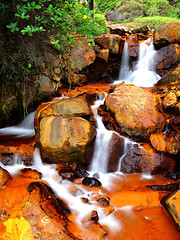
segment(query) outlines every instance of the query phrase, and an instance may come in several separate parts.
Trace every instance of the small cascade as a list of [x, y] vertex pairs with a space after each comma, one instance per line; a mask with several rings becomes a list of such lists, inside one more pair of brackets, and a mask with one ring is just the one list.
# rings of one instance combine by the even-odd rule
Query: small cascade
[[115, 81], [114, 84], [117, 84], [123, 81], [134, 84], [134, 85], [144, 87], [152, 87], [159, 79], [160, 81], [160, 76], [155, 72], [154, 59], [155, 54], [156, 52], [154, 48], [152, 38], [150, 38], [145, 41], [139, 44], [139, 54], [137, 63], [133, 71], [130, 70], [128, 64], [128, 60], [129, 56], [125, 56], [128, 55], [128, 44], [126, 43], [125, 42], [123, 51], [122, 60], [122, 65], [121, 67], [119, 80]]
[[131, 72], [129, 68], [129, 58], [128, 47], [128, 43], [129, 42], [125, 41], [123, 50], [122, 54], [121, 67], [119, 76], [119, 80], [123, 80], [128, 79], [128, 75], [129, 76]]
[[90, 167], [90, 171], [92, 172], [105, 173], [107, 172], [107, 168], [109, 153], [109, 145], [112, 135], [113, 132], [106, 129], [102, 121], [102, 118], [98, 115], [97, 110], [100, 105], [104, 104], [105, 98], [106, 96], [102, 98], [102, 96], [99, 97], [103, 99], [98, 99], [92, 107], [94, 114], [95, 119], [96, 117], [97, 125], [97, 133], [95, 145], [94, 155], [92, 161], [92, 163]]
[[119, 164], [118, 167], [117, 172], [121, 172], [121, 164], [122, 160], [126, 155], [129, 151], [130, 150], [135, 146], [133, 145], [137, 145], [137, 143], [132, 141], [125, 137], [124, 138], [124, 144], [123, 155], [121, 156], [119, 160]]
[[4, 138], [9, 136], [9, 138], [26, 138], [33, 137], [35, 135], [34, 126], [34, 120], [35, 112], [32, 112], [17, 126], [8, 127], [0, 129], [0, 136], [3, 136]]

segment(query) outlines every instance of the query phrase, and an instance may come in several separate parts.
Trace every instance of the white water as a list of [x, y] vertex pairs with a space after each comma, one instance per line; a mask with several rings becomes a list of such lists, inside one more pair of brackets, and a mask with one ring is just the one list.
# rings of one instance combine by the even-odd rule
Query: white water
[[90, 171], [92, 172], [103, 173], [107, 173], [107, 168], [109, 153], [109, 144], [112, 137], [112, 135], [113, 131], [110, 131], [106, 129], [102, 121], [102, 118], [98, 115], [97, 110], [100, 105], [104, 104], [105, 99], [106, 95], [105, 97], [101, 97], [101, 99], [94, 102], [96, 103], [92, 106], [92, 109], [94, 113], [94, 117], [96, 118], [97, 124], [97, 130], [96, 128], [97, 133], [96, 137], [94, 154], [92, 159], [92, 163], [90, 167]]
[[29, 137], [33, 137], [35, 135], [34, 126], [34, 120], [35, 112], [31, 112], [20, 124], [21, 125], [16, 126], [8, 127], [0, 129], [0, 136], [10, 136], [16, 138]]
[[134, 84], [134, 85], [144, 87], [151, 87], [160, 80], [161, 77], [155, 72], [154, 59], [156, 52], [154, 48], [152, 38], [150, 38], [145, 41], [139, 44], [139, 54], [137, 63], [134, 69], [130, 71], [129, 64], [128, 45], [127, 41], [124, 45], [124, 47], [122, 57], [121, 68], [119, 78], [118, 80], [113, 83], [117, 84], [123, 81]]

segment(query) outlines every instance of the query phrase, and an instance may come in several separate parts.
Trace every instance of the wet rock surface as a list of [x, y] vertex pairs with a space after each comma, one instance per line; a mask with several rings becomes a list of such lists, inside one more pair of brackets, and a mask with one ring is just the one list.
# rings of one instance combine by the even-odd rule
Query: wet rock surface
[[105, 102], [107, 109], [111, 111], [114, 116], [116, 121], [120, 128], [120, 132], [128, 135], [131, 137], [147, 138], [151, 133], [161, 131], [164, 127], [165, 123], [165, 119], [163, 115], [160, 110], [160, 101], [156, 96], [149, 92], [141, 88], [137, 87], [133, 85], [121, 83], [116, 87], [114, 92], [109, 94], [106, 99]]
[[92, 114], [85, 97], [80, 97], [68, 99], [63, 99], [58, 101], [52, 102], [46, 106], [40, 107], [36, 114], [36, 138], [37, 142], [40, 147], [42, 156], [45, 161], [50, 163], [54, 162], [58, 162], [62, 160], [67, 161], [83, 161], [84, 159], [86, 146], [91, 142], [94, 136], [95, 129], [91, 123], [87, 120], [85, 118], [89, 119], [90, 115]]
[[180, 23], [178, 22], [171, 22], [167, 23], [158, 27], [154, 34], [154, 43], [157, 49], [165, 45], [167, 45], [171, 43], [180, 43]]
[[148, 144], [143, 144], [141, 147], [137, 145], [134, 145], [121, 160], [121, 171], [125, 173], [137, 173], [158, 174], [166, 173], [168, 171], [173, 171], [175, 164], [174, 160], [170, 157], [164, 154], [160, 153], [156, 151]]

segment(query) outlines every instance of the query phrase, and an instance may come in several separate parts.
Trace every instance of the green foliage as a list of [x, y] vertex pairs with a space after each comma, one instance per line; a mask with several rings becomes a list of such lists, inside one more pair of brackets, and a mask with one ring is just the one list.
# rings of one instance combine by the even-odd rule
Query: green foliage
[[116, 10], [118, 5], [120, 1], [121, 0], [111, 0], [107, 1], [103, 0], [95, 0], [96, 3], [102, 13], [105, 13], [110, 10]]
[[167, 24], [165, 23], [175, 21], [180, 23], [180, 19], [175, 18], [163, 17], [158, 16], [155, 16], [151, 17], [144, 17], [136, 18], [135, 17], [134, 22], [139, 23], [143, 24], [141, 25], [146, 25], [148, 27], [153, 29], [157, 29], [160, 25]]
[[[55, 36], [55, 40], [51, 42], [53, 46], [60, 50], [65, 51], [68, 45], [72, 45], [75, 41], [73, 36], [76, 34], [87, 37], [90, 41], [93, 41], [93, 35], [99, 35], [101, 32], [106, 30], [106, 27], [101, 25], [99, 19], [96, 21], [97, 18], [93, 18], [94, 11], [90, 10], [85, 3], [81, 4], [74, 0], [69, 0], [65, 1], [61, 0], [58, 1], [54, 0], [53, 1], [47, 0], [37, 0], [35, 1], [30, 1], [26, 2], [22, 1], [16, 1], [14, 8], [14, 13], [13, 20], [6, 26], [13, 32], [21, 32], [21, 34], [26, 35], [32, 36], [36, 33], [46, 32], [47, 33]], [[6, 7], [2, 4], [2, 8]]]
[[180, 13], [180, 8], [172, 6], [167, 0], [142, 0], [142, 2], [144, 5], [145, 16], [156, 16], [173, 17], [178, 18], [178, 17]]
[[121, 13], [125, 15], [127, 15], [127, 19], [129, 17], [128, 13], [132, 13], [132, 16], [134, 11], [142, 11], [141, 17], [148, 16], [157, 16], [168, 17], [179, 18], [180, 14], [180, 4], [179, 0], [128, 0], [114, 0], [116, 1], [110, 0], [109, 1], [103, 0], [96, 0], [96, 3], [102, 13], [106, 13], [110, 10], [116, 10]]

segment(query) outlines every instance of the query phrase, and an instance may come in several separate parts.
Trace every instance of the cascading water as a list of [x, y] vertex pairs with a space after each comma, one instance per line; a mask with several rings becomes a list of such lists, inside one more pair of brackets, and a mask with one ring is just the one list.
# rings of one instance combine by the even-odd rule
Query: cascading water
[[34, 126], [34, 120], [35, 112], [32, 112], [17, 126], [8, 127], [0, 129], [0, 136], [4, 136], [2, 137], [8, 136], [16, 138], [24, 138], [33, 137], [35, 135]]
[[107, 171], [107, 162], [109, 154], [109, 143], [111, 139], [113, 131], [108, 131], [105, 127], [100, 116], [97, 114], [97, 110], [100, 105], [104, 104], [105, 97], [102, 98], [102, 99], [95, 101], [95, 103], [92, 107], [97, 123], [97, 134], [96, 138], [95, 147], [94, 153], [91, 166], [90, 169], [91, 172], [106, 173]]
[[144, 87], [152, 87], [159, 79], [160, 81], [160, 76], [155, 72], [154, 59], [156, 52], [154, 48], [152, 38], [150, 38], [145, 41], [139, 44], [139, 54], [137, 63], [134, 69], [135, 70], [130, 70], [129, 65], [128, 44], [129, 43], [125, 42], [123, 51], [121, 68], [119, 78], [118, 80], [113, 83], [117, 84], [123, 81], [134, 84], [134, 85]]

